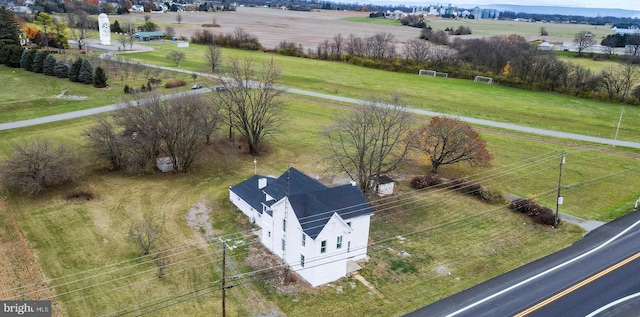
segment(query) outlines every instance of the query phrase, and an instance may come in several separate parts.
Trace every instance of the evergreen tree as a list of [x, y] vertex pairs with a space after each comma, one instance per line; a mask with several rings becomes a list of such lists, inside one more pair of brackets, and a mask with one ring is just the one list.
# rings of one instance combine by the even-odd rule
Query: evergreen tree
[[95, 71], [95, 74], [93, 83], [94, 87], [99, 88], [103, 88], [107, 86], [107, 77], [105, 72], [104, 71], [101, 67], [97, 67]]
[[83, 60], [82, 62], [81, 67], [79, 71], [78, 78], [79, 81], [85, 84], [92, 84], [94, 79], [94, 72], [93, 67], [89, 60]]
[[9, 63], [9, 56], [10, 54], [9, 49], [10, 45], [5, 45], [0, 43], [0, 64], [4, 64], [8, 65]]
[[24, 69], [26, 69], [27, 61], [28, 61], [29, 49], [25, 49], [22, 53], [22, 55], [20, 61], [20, 67]]
[[43, 74], [47, 75], [48, 76], [54, 76], [55, 74], [54, 68], [56, 64], [56, 58], [52, 55], [48, 55], [45, 59], [43, 66]]
[[54, 68], [55, 75], [60, 78], [67, 78], [69, 74], [69, 68], [63, 60], [58, 60]]
[[37, 51], [32, 49], [26, 49], [25, 52], [26, 56], [24, 56], [25, 60], [23, 64], [21, 59], [21, 67], [28, 71], [32, 71], [33, 64]]
[[15, 18], [15, 13], [12, 11], [0, 6], [0, 47], [6, 45], [20, 45], [19, 35], [21, 34], [20, 27]]
[[116, 19], [115, 21], [111, 26], [110, 31], [113, 33], [123, 33], [123, 31], [118, 21]]
[[48, 53], [44, 51], [38, 51], [35, 55], [32, 67], [32, 71], [36, 73], [42, 73], [43, 69], [44, 61]]
[[73, 82], [78, 82], [79, 80], [79, 75], [81, 67], [83, 63], [83, 59], [79, 58], [73, 63], [69, 69], [68, 79]]
[[14, 68], [19, 68], [21, 67], [20, 63], [22, 54], [23, 54], [24, 50], [20, 45], [10, 45], [9, 54], [9, 62], [7, 65]]

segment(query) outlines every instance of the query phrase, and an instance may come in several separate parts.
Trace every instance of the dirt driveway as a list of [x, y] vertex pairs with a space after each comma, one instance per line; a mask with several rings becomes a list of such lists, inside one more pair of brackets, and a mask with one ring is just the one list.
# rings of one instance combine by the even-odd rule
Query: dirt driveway
[[215, 33], [225, 33], [232, 32], [237, 28], [242, 28], [246, 31], [255, 35], [263, 46], [268, 49], [275, 48], [280, 42], [284, 40], [303, 45], [304, 50], [311, 49], [315, 50], [318, 44], [326, 40], [331, 40], [335, 34], [341, 34], [345, 38], [352, 34], [361, 37], [368, 37], [380, 32], [393, 33], [398, 43], [403, 43], [410, 39], [419, 37], [420, 29], [403, 26], [378, 25], [368, 23], [350, 22], [341, 19], [349, 17], [366, 17], [369, 13], [349, 11], [328, 11], [324, 10], [315, 12], [288, 11], [277, 9], [257, 7], [258, 8], [240, 7], [234, 12], [181, 12], [182, 24], [177, 24], [176, 19], [177, 13], [172, 12], [153, 14], [148, 13], [109, 17], [112, 21], [118, 19], [122, 26], [122, 19], [133, 18], [138, 26], [144, 22], [144, 15], [149, 15], [152, 21], [163, 25], [170, 24], [176, 31], [176, 36], [185, 36], [189, 38], [198, 30], [203, 29], [202, 24], [215, 22], [222, 27], [216, 28], [208, 28]]

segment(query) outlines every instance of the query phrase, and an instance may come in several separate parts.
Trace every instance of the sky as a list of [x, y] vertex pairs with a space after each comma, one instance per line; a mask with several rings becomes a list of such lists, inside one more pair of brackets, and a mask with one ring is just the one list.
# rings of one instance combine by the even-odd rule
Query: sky
[[502, 4], [523, 5], [546, 6], [580, 7], [587, 8], [601, 8], [620, 9], [635, 10], [640, 11], [640, 0], [609, 0], [605, 1], [601, 0], [578, 0], [574, 1], [570, 0], [454, 0], [434, 1], [426, 0], [422, 1], [414, 0], [372, 0], [363, 2], [378, 3], [403, 3], [407, 5], [451, 4], [460, 6], [471, 7], [478, 5]]

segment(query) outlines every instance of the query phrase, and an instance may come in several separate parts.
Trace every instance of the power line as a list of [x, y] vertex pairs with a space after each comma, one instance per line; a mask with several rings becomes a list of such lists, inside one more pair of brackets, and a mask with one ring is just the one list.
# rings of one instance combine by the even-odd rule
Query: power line
[[[232, 234], [229, 235], [235, 235], [236, 233]], [[420, 207], [419, 205], [418, 207]], [[494, 176], [495, 176], [495, 175], [494, 174]], [[417, 207], [416, 206], [416, 208], [417, 208]], [[310, 260], [311, 260], [311, 259], [310, 258]]]

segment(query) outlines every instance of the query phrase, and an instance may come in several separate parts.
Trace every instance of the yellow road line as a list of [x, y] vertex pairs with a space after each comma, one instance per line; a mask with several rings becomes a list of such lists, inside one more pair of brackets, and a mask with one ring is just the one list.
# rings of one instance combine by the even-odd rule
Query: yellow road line
[[518, 314], [514, 315], [514, 317], [522, 317], [532, 313], [533, 312], [564, 296], [584, 286], [609, 273], [623, 266], [636, 259], [640, 258], [640, 253], [636, 253], [636, 254], [624, 260], [613, 265], [602, 271], [559, 293], [533, 306]]

